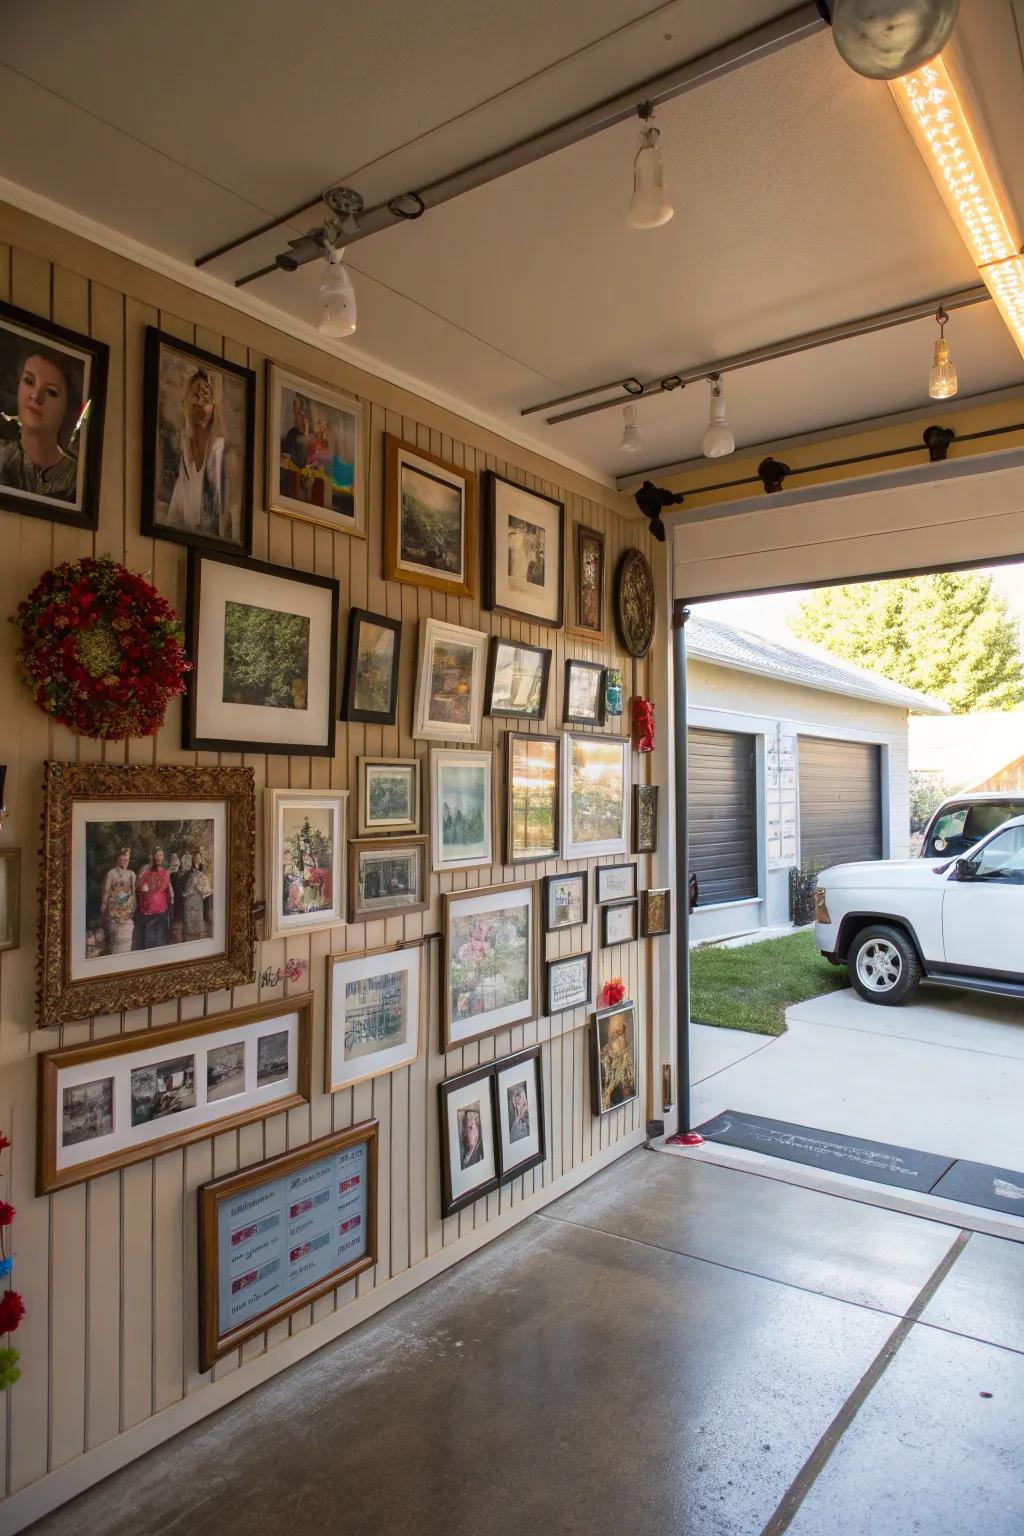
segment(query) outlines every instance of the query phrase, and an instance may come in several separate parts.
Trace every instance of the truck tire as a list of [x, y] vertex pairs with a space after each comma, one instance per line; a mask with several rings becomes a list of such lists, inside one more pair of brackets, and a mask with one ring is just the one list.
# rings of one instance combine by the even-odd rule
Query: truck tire
[[879, 923], [861, 930], [851, 944], [847, 959], [849, 977], [857, 992], [869, 1002], [886, 1006], [896, 1006], [909, 1001], [916, 991], [922, 977], [922, 967], [914, 945], [905, 932], [896, 927]]

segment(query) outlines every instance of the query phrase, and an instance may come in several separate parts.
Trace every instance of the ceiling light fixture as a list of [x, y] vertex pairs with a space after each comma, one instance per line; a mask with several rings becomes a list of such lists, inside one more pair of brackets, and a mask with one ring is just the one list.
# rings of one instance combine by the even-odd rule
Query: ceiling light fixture
[[926, 163], [961, 236], [1018, 347], [1024, 356], [1024, 256], [1011, 232], [1009, 221], [988, 173], [961, 100], [943, 58], [936, 58], [916, 71], [889, 84], [917, 147]]
[[627, 453], [638, 453], [642, 446], [642, 438], [637, 419], [637, 407], [633, 404], [627, 404], [623, 409], [623, 430], [620, 442], [620, 451]]
[[734, 437], [726, 422], [722, 380], [719, 372], [708, 375], [711, 389], [709, 424], [704, 436], [702, 449], [704, 457], [713, 459], [731, 454], [735, 448]]
[[959, 0], [832, 0], [831, 7], [819, 5], [823, 13], [830, 16], [835, 44], [843, 60], [857, 73], [872, 79], [893, 80], [933, 59], [948, 42], [957, 18]]
[[647, 229], [660, 226], [671, 220], [674, 211], [666, 190], [664, 170], [659, 143], [659, 130], [651, 125], [650, 120], [653, 116], [653, 106], [648, 102], [638, 107], [638, 115], [645, 124], [640, 136], [640, 146], [635, 156], [633, 194], [626, 217], [626, 224], [635, 229]]
[[958, 386], [956, 370], [950, 359], [949, 348], [944, 336], [944, 329], [949, 317], [940, 305], [935, 317], [940, 329], [939, 339], [935, 342], [933, 362], [929, 372], [929, 396], [934, 399], [948, 399], [956, 395]]
[[338, 339], [352, 335], [357, 327], [357, 307], [355, 293], [350, 273], [344, 262], [344, 248], [336, 243], [340, 229], [334, 220], [324, 227], [326, 262], [319, 290], [320, 311], [318, 327], [321, 334]]

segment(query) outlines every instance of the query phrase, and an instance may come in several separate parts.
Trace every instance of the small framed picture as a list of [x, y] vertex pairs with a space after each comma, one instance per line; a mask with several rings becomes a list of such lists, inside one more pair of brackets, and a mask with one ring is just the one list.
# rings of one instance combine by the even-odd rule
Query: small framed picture
[[421, 642], [412, 735], [422, 739], [451, 740], [473, 744], [479, 739], [482, 719], [484, 672], [488, 637], [481, 632], [433, 619], [421, 620]]
[[486, 711], [489, 715], [538, 720], [545, 716], [551, 655], [550, 649], [511, 641], [495, 636], [491, 639], [486, 684]]
[[98, 528], [100, 479], [109, 346], [0, 301], [0, 507], [86, 529]]
[[569, 631], [599, 642], [605, 640], [605, 534], [576, 522], [574, 526], [573, 551], [573, 604]]
[[655, 785], [639, 784], [633, 786], [633, 825], [632, 852], [637, 853], [652, 853], [657, 851], [658, 841], [659, 795], [659, 787]]
[[448, 1217], [499, 1186], [495, 1131], [493, 1066], [488, 1065], [439, 1084], [442, 1191], [442, 1217]]
[[267, 374], [266, 491], [268, 509], [365, 538], [364, 452], [365, 416], [361, 402], [326, 385], [289, 372], [270, 361]]
[[384, 839], [377, 838], [349, 840], [350, 921], [354, 923], [407, 914], [423, 910], [430, 903], [427, 876], [427, 835]]
[[443, 946], [442, 1049], [447, 1051], [470, 1040], [537, 1018], [536, 937], [536, 887], [533, 881], [443, 894]]
[[345, 922], [345, 870], [344, 855], [348, 791], [316, 791], [267, 788], [265, 792], [266, 816], [265, 862], [268, 938], [273, 939], [334, 926]]
[[385, 439], [384, 542], [384, 579], [410, 583], [452, 595], [474, 597], [476, 589], [476, 536], [475, 475], [388, 433]]
[[420, 760], [416, 758], [377, 758], [357, 757], [357, 833], [360, 837], [411, 832], [419, 833], [421, 797], [420, 776]]
[[671, 891], [667, 888], [659, 888], [641, 892], [640, 907], [641, 937], [654, 937], [666, 935], [671, 931]]
[[0, 951], [17, 948], [20, 944], [21, 854], [18, 848], [0, 849]]
[[596, 885], [595, 901], [600, 904], [632, 899], [637, 896], [637, 868], [632, 862], [613, 865], [598, 865], [595, 871]]
[[574, 659], [565, 662], [563, 722], [567, 724], [592, 725], [603, 725], [605, 720], [604, 685], [605, 669], [603, 665]]
[[631, 749], [628, 738], [564, 732], [563, 737], [564, 858], [568, 860], [626, 853], [628, 833], [628, 804]]
[[251, 370], [147, 326], [145, 353], [141, 533], [231, 554], [247, 555], [252, 546], [255, 376]]
[[545, 994], [545, 1014], [549, 1017], [576, 1007], [589, 1005], [591, 1001], [591, 955], [589, 951], [579, 953], [546, 961]]
[[328, 1020], [326, 1076], [327, 1092], [334, 1093], [373, 1077], [410, 1065], [420, 1057], [423, 1041], [422, 947], [397, 950], [391, 947], [359, 954], [335, 954], [328, 957]]
[[182, 712], [183, 746], [190, 750], [334, 756], [339, 583], [331, 578], [239, 557], [190, 550], [186, 625], [193, 670], [189, 675], [186, 702]]
[[493, 1070], [497, 1124], [498, 1181], [503, 1184], [539, 1165], [546, 1160], [546, 1142], [541, 1049], [538, 1045], [495, 1064]]
[[523, 486], [489, 470], [483, 475], [484, 573], [483, 607], [558, 629], [563, 625], [563, 559], [564, 503]]
[[350, 611], [347, 656], [341, 718], [357, 722], [394, 725], [396, 720], [402, 624], [400, 620], [353, 607]]
[[549, 932], [581, 925], [586, 922], [588, 915], [588, 875], [586, 870], [547, 876], [543, 882], [543, 906], [545, 931]]
[[639, 1097], [635, 1005], [631, 1000], [599, 1011], [592, 1018], [590, 1032], [591, 1079], [593, 1113], [604, 1115]]
[[560, 847], [560, 739], [556, 736], [544, 736], [525, 731], [508, 731], [505, 735], [506, 841], [506, 862], [512, 864], [556, 858]]
[[432, 749], [430, 759], [430, 805], [434, 872], [492, 864], [493, 766], [491, 754], [484, 751], [464, 751], [453, 749]]
[[605, 948], [634, 941], [637, 937], [637, 904], [635, 900], [630, 900], [607, 905], [601, 908], [601, 947]]

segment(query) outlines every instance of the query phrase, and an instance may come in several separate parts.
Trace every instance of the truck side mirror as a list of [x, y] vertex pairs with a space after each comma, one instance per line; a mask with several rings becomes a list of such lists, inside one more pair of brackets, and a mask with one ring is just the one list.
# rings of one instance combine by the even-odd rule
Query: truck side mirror
[[965, 857], [957, 858], [956, 865], [956, 869], [957, 879], [961, 881], [970, 881], [975, 879], [977, 874], [977, 865], [975, 861]]

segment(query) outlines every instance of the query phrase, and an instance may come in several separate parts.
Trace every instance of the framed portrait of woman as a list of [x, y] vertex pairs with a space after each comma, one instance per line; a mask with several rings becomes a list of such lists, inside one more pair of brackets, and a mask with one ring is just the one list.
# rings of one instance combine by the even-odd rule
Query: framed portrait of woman
[[494, 1106], [494, 1070], [491, 1064], [462, 1074], [439, 1084], [441, 1174], [442, 1192], [441, 1215], [450, 1216], [499, 1186], [499, 1177]]
[[147, 326], [145, 350], [141, 530], [145, 534], [227, 553], [249, 554], [252, 543], [255, 375], [251, 370]]
[[98, 527], [100, 472], [108, 356], [108, 346], [0, 301], [0, 507], [88, 529]]
[[268, 509], [365, 538], [364, 447], [365, 416], [362, 403], [321, 383], [291, 373], [270, 362], [267, 381], [267, 451], [266, 492]]

